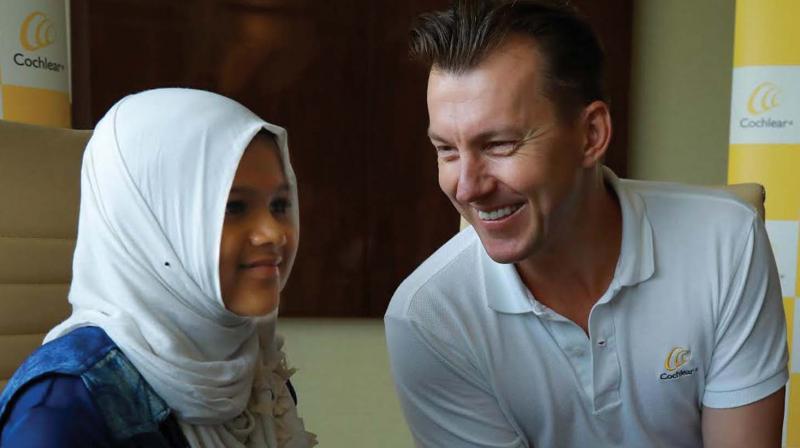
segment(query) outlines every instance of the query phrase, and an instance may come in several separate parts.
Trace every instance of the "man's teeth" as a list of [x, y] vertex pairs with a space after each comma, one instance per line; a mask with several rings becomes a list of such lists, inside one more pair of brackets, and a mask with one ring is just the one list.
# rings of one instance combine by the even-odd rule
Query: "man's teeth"
[[481, 220], [496, 220], [501, 219], [512, 214], [522, 206], [518, 205], [515, 205], [513, 206], [509, 206], [487, 212], [478, 210], [478, 215]]

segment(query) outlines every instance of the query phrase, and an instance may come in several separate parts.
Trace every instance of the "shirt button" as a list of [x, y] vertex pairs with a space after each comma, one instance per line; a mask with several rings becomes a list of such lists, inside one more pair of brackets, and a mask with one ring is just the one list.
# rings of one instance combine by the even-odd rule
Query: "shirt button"
[[605, 339], [599, 339], [597, 343], [599, 347], [604, 347], [608, 344], [607, 343]]

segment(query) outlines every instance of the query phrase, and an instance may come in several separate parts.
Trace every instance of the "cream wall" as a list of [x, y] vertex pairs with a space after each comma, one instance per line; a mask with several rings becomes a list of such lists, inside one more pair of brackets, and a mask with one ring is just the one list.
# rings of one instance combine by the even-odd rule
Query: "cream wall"
[[307, 429], [318, 434], [321, 448], [408, 448], [414, 445], [396, 396], [390, 372], [382, 319], [321, 319], [281, 318], [277, 329], [285, 338], [285, 349], [290, 366], [299, 369], [291, 379], [298, 392], [298, 409], [306, 424]]
[[735, 0], [634, 0], [629, 171], [629, 178], [676, 181], [703, 184], [726, 183]]

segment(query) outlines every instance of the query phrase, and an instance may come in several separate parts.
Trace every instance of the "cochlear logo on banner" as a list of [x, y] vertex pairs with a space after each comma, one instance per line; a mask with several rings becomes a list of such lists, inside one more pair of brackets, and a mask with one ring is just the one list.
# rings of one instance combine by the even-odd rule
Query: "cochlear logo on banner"
[[673, 347], [667, 355], [664, 362], [665, 371], [658, 377], [662, 380], [672, 380], [680, 378], [684, 376], [692, 375], [697, 372], [698, 368], [684, 368], [691, 359], [691, 351], [681, 347]]
[[753, 115], [760, 115], [780, 105], [779, 99], [780, 89], [776, 84], [769, 82], [764, 82], [755, 87], [748, 100], [747, 107], [748, 111]]
[[758, 84], [752, 91], [747, 102], [747, 110], [750, 116], [742, 118], [739, 122], [740, 128], [783, 128], [795, 125], [792, 119], [777, 119], [773, 117], [761, 115], [779, 108], [782, 90], [777, 84], [768, 81]]
[[[29, 52], [35, 52], [51, 45], [56, 41], [56, 31], [53, 23], [45, 13], [39, 11], [35, 11], [26, 16], [21, 23], [19, 37], [20, 43], [23, 49]], [[13, 61], [15, 65], [22, 67], [59, 72], [63, 71], [66, 68], [64, 64], [50, 60], [46, 57], [26, 54], [22, 52], [18, 52], [13, 55]]]
[[48, 17], [43, 13], [38, 11], [34, 11], [26, 17], [22, 23], [20, 30], [20, 41], [24, 49], [30, 51], [34, 51], [48, 46], [55, 42], [55, 31], [52, 23]]

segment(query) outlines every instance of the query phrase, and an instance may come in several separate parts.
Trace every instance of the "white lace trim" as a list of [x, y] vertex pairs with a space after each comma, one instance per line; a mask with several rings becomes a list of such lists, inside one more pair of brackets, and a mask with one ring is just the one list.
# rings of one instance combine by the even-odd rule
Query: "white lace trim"
[[[303, 421], [298, 415], [296, 407], [286, 382], [297, 370], [288, 366], [283, 348], [283, 338], [276, 334], [275, 349], [267, 363], [262, 363], [256, 374], [248, 410], [266, 416], [270, 416], [273, 424], [271, 428], [278, 448], [309, 448], [318, 444], [316, 435], [305, 430]], [[250, 415], [249, 420], [255, 420]]]

